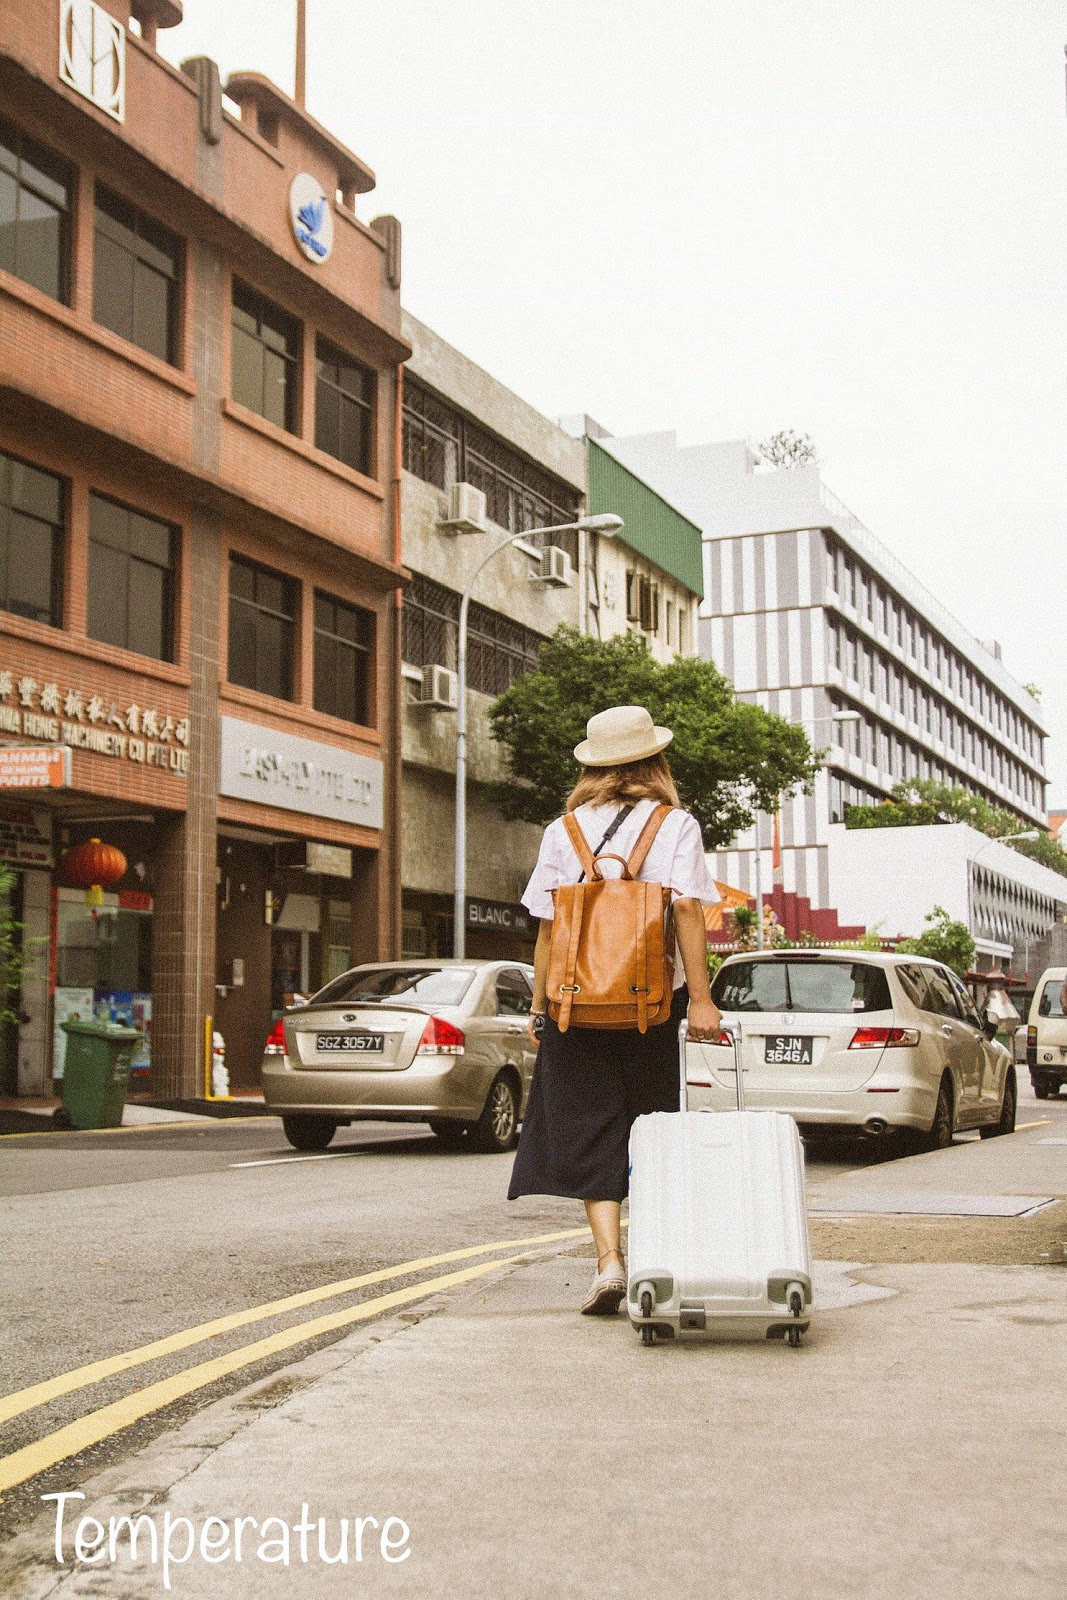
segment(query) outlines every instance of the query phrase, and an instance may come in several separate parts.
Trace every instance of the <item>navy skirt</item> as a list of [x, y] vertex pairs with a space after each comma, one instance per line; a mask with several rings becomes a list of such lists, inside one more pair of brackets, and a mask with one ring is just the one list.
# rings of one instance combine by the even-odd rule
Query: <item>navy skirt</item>
[[678, 1028], [689, 1006], [687, 989], [676, 989], [669, 1020], [646, 1031], [570, 1028], [563, 1034], [548, 1015], [532, 1079], [529, 1101], [522, 1126], [508, 1194], [510, 1200], [526, 1194], [544, 1194], [586, 1200], [624, 1200], [628, 1191], [628, 1138], [633, 1121], [642, 1114], [679, 1109]]

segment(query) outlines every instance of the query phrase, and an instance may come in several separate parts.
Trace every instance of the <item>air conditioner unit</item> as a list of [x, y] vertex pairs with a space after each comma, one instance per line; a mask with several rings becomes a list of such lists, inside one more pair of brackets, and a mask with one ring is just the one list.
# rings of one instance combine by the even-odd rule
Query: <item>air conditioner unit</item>
[[441, 526], [453, 533], [486, 531], [486, 495], [480, 490], [467, 482], [456, 482], [449, 489], [447, 518], [442, 521]]
[[548, 546], [541, 551], [540, 568], [535, 577], [551, 586], [558, 587], [568, 587], [572, 585], [572, 567], [569, 553], [560, 547]]
[[420, 692], [417, 697], [417, 703], [421, 706], [440, 709], [455, 710], [458, 705], [458, 678], [455, 672], [442, 666], [434, 664], [423, 667]]

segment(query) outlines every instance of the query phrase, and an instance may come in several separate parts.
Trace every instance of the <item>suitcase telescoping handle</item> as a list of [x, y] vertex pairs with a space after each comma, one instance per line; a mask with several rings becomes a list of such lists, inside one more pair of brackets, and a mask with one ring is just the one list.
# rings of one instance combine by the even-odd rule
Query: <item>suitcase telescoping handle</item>
[[[722, 1025], [721, 1033], [730, 1039], [734, 1057], [734, 1068], [736, 1084], [737, 1110], [745, 1111], [742, 1058], [742, 1037], [740, 1023], [727, 1023]], [[688, 1035], [688, 1019], [683, 1019], [679, 1027], [680, 1091], [680, 1110], [684, 1113], [687, 1109], [687, 1085], [686, 1050]]]

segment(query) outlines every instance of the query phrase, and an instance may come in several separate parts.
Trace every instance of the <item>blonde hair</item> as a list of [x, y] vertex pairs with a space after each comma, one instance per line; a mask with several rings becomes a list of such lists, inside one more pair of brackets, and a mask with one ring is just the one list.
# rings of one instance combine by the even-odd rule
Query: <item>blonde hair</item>
[[677, 807], [681, 804], [666, 757], [660, 753], [653, 756], [624, 764], [606, 767], [584, 767], [577, 783], [566, 800], [565, 811], [573, 811], [583, 804], [598, 806], [614, 802], [633, 803], [646, 798]]

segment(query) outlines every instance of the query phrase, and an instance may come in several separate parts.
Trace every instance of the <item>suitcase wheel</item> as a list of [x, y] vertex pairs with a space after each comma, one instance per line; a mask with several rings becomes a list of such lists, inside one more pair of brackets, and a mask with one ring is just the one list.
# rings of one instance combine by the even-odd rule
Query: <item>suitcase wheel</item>
[[[794, 1318], [799, 1319], [803, 1311], [803, 1292], [797, 1287], [793, 1287], [789, 1296], [789, 1305]], [[795, 1349], [800, 1347], [802, 1331], [799, 1326], [793, 1326], [788, 1329], [788, 1337], [790, 1346]]]

